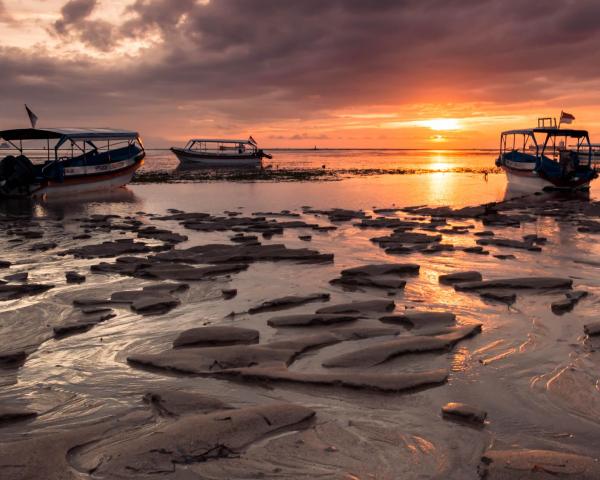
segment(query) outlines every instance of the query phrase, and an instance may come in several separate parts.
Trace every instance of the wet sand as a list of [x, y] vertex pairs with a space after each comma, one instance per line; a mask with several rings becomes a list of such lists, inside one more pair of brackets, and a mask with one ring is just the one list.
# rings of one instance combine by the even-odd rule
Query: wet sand
[[0, 327], [0, 477], [9, 479], [42, 478], [380, 478], [596, 478], [600, 477], [598, 422], [600, 411], [598, 377], [600, 337], [586, 334], [583, 327], [597, 321], [600, 267], [596, 237], [600, 232], [600, 205], [592, 198], [567, 198], [545, 193], [513, 201], [501, 175], [439, 174], [370, 176], [333, 182], [263, 183], [203, 183], [135, 185], [125, 190], [80, 201], [10, 202], [0, 205], [2, 271]]

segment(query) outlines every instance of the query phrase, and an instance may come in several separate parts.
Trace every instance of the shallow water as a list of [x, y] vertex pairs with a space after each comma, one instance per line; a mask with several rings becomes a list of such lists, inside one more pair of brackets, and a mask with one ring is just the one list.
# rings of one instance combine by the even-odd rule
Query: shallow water
[[[207, 183], [134, 185], [113, 194], [31, 204], [22, 202], [2, 204], [0, 213], [32, 214], [45, 232], [44, 241], [55, 241], [60, 246], [45, 253], [29, 253], [28, 246], [42, 239], [10, 244], [10, 236], [1, 234], [2, 258], [14, 264], [5, 274], [28, 270], [31, 282], [56, 284], [55, 288], [40, 295], [4, 302], [0, 320], [0, 350], [34, 345], [23, 367], [0, 370], [0, 403], [23, 405], [40, 413], [35, 420], [0, 426], [0, 442], [7, 443], [58, 432], [67, 432], [143, 409], [141, 398], [146, 392], [162, 388], [201, 392], [237, 406], [286, 401], [310, 407], [316, 411], [316, 425], [311, 429], [269, 439], [250, 447], [242, 457], [184, 466], [176, 475], [200, 475], [204, 478], [373, 478], [476, 478], [480, 455], [489, 447], [540, 448], [597, 456], [600, 447], [599, 426], [598, 354], [583, 333], [583, 324], [596, 319], [600, 285], [599, 264], [591, 262], [600, 252], [595, 235], [578, 232], [576, 223], [541, 216], [518, 227], [492, 227], [497, 236], [517, 239], [532, 233], [549, 239], [542, 252], [489, 247], [491, 255], [478, 255], [457, 251], [434, 254], [389, 255], [369, 240], [390, 230], [359, 229], [350, 222], [339, 223], [332, 233], [290, 228], [262, 244], [282, 243], [291, 248], [307, 247], [335, 255], [335, 263], [316, 265], [265, 262], [253, 263], [247, 271], [213, 281], [193, 282], [189, 291], [179, 294], [181, 305], [165, 315], [139, 316], [125, 307], [116, 307], [117, 316], [83, 333], [60, 339], [49, 338], [47, 325], [55, 325], [72, 311], [71, 302], [76, 296], [138, 288], [152, 282], [116, 275], [90, 274], [87, 268], [101, 259], [82, 260], [56, 254], [69, 247], [132, 236], [118, 232], [96, 232], [90, 240], [73, 240], [71, 235], [81, 232], [76, 218], [97, 214], [133, 215], [143, 221], [190, 237], [176, 249], [211, 243], [228, 243], [232, 232], [195, 232], [172, 221], [157, 221], [141, 213], [164, 214], [168, 208], [217, 214], [226, 210], [239, 211], [248, 216], [257, 211], [300, 211], [300, 207], [365, 209], [430, 204], [458, 207], [500, 201], [521, 193], [508, 190], [503, 176], [459, 173], [435, 173], [418, 175], [360, 177], [336, 182], [260, 183]], [[152, 372], [129, 366], [127, 356], [136, 353], [154, 353], [168, 348], [179, 332], [206, 324], [243, 326], [260, 330], [262, 343], [304, 333], [327, 331], [326, 326], [276, 330], [265, 325], [268, 318], [289, 313], [310, 313], [324, 305], [313, 303], [275, 313], [229, 315], [273, 298], [318, 292], [331, 293], [330, 304], [376, 298], [393, 298], [397, 310], [449, 310], [457, 314], [459, 324], [482, 322], [483, 333], [461, 341], [451, 351], [406, 355], [374, 367], [377, 373], [416, 372], [440, 368], [451, 371], [446, 385], [400, 394], [287, 384], [262, 384]], [[551, 313], [550, 303], [565, 297], [563, 292], [519, 292], [514, 306], [484, 301], [477, 295], [438, 284], [439, 274], [467, 270], [481, 271], [485, 279], [519, 276], [557, 276], [574, 278], [575, 288], [590, 292], [571, 312], [560, 316]], [[421, 265], [419, 276], [407, 278], [406, 289], [391, 297], [383, 290], [346, 291], [329, 283], [343, 268], [382, 262], [412, 262]], [[290, 368], [296, 372], [323, 372], [322, 360], [380, 341], [381, 337], [340, 343], [305, 353]], [[489, 421], [482, 429], [442, 419], [440, 407], [451, 400], [473, 404], [488, 411]], [[444, 234], [444, 242], [459, 246], [474, 245], [477, 237], [469, 234]], [[85, 272], [89, 279], [81, 285], [64, 284], [66, 270]], [[452, 225], [474, 224], [476, 231], [485, 229], [477, 219], [449, 220]], [[303, 220], [329, 225], [326, 217], [304, 213]], [[224, 301], [221, 288], [237, 288], [237, 297]], [[491, 254], [512, 252], [516, 259], [499, 260]], [[298, 239], [299, 234], [313, 235], [310, 244]], [[596, 184], [590, 198], [599, 197]], [[300, 439], [305, 447], [290, 447]], [[532, 196], [527, 201], [544, 201]]]
[[[497, 152], [493, 150], [413, 150], [391, 149], [324, 149], [320, 150], [302, 149], [280, 149], [266, 150], [274, 156], [272, 160], [264, 159], [262, 164], [276, 168], [309, 169], [324, 167], [328, 169], [400, 169], [440, 171], [463, 169], [484, 169], [493, 168]], [[177, 158], [168, 150], [148, 149], [143, 171], [170, 170], [175, 169], [178, 164]]]

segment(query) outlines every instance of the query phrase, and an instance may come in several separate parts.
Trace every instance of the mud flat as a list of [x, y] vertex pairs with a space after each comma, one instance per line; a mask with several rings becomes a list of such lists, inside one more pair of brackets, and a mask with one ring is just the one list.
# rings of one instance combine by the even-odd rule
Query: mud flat
[[[0, 215], [2, 258], [0, 262], [0, 478], [5, 479], [156, 478], [175, 479], [312, 478], [489, 478], [598, 478], [600, 404], [597, 387], [600, 364], [600, 326], [598, 322], [600, 202], [545, 194], [470, 205], [407, 205], [379, 197], [386, 179], [374, 176], [360, 180], [377, 186], [374, 196], [355, 202], [333, 202], [331, 198], [351, 198], [346, 189], [353, 180], [300, 185], [320, 195], [260, 199], [262, 191], [280, 192], [278, 184], [236, 185], [240, 193], [221, 205], [215, 193], [230, 188], [229, 183], [151, 186], [170, 195], [159, 198], [146, 187], [132, 187], [141, 198], [122, 197], [81, 206], [63, 203], [8, 207]], [[200, 194], [215, 185], [213, 204], [179, 192]], [[251, 189], [256, 200], [241, 196]]]

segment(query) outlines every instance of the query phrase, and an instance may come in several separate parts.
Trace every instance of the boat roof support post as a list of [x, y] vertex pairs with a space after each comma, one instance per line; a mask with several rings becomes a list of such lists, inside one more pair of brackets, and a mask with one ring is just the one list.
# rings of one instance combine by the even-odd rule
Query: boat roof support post
[[546, 138], [545, 138], [543, 146], [540, 157], [544, 155], [548, 141], [550, 137], [550, 135], [551, 134], [547, 133]]
[[539, 152], [539, 146], [537, 142], [537, 140], [534, 134], [532, 133], [531, 132], [530, 136], [536, 148], [536, 156], [538, 156]]
[[71, 143], [72, 147], [72, 151], [74, 146], [75, 146], [83, 153], [85, 153], [85, 141], [84, 144], [84, 148], [81, 148], [81, 146], [79, 144], [72, 140]]
[[66, 136], [62, 136], [55, 146], [55, 150], [58, 150], [68, 139], [68, 137]]
[[7, 144], [8, 142], [14, 149], [19, 150], [19, 146], [18, 146], [11, 141], [12, 140], [7, 140]]
[[[588, 134], [586, 134], [585, 137], [584, 136], [587, 145], [588, 155], [588, 164], [591, 168], [592, 162], [592, 149]], [[582, 142], [583, 144], [583, 139]]]

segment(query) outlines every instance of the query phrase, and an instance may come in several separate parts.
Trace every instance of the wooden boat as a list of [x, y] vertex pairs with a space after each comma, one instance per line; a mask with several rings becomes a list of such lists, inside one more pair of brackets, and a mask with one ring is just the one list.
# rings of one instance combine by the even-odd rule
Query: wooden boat
[[173, 147], [170, 149], [177, 157], [182, 164], [212, 167], [257, 167], [262, 165], [262, 158], [272, 158], [272, 156], [259, 149], [255, 141], [251, 137], [247, 140], [215, 139], [191, 139], [183, 148]]
[[538, 120], [538, 128], [502, 131], [500, 143], [500, 154], [495, 164], [504, 170], [510, 183], [522, 190], [560, 189], [567, 190], [586, 189], [598, 175], [594, 167], [592, 148], [587, 130], [565, 129], [556, 124], [556, 119], [543, 118]]
[[79, 129], [74, 128], [42, 129], [29, 128], [0, 131], [0, 139], [6, 141], [14, 154], [7, 155], [0, 162], [0, 197], [29, 197], [71, 195], [94, 191], [104, 191], [121, 187], [130, 182], [135, 172], [143, 163], [145, 151], [141, 140], [137, 132], [108, 129]]

